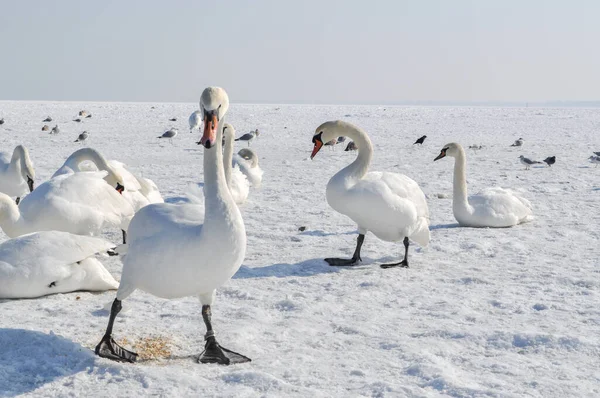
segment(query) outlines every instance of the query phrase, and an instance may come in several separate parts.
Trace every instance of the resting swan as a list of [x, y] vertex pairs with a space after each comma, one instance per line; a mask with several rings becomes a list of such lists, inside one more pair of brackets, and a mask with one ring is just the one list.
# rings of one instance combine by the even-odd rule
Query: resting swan
[[531, 202], [511, 191], [500, 188], [489, 188], [476, 195], [467, 197], [466, 171], [466, 157], [463, 147], [457, 143], [449, 143], [443, 147], [439, 155], [433, 160], [436, 161], [446, 156], [455, 157], [453, 189], [453, 212], [455, 218], [461, 226], [472, 227], [510, 227], [533, 219]]
[[246, 176], [249, 182], [255, 187], [259, 187], [262, 181], [263, 171], [258, 164], [258, 157], [252, 149], [248, 148], [243, 148], [237, 154], [233, 156], [233, 164], [234, 168], [237, 165], [242, 173]]
[[202, 307], [202, 315], [207, 330], [205, 349], [198, 359], [200, 363], [215, 363], [226, 364], [250, 361], [245, 357], [222, 348], [216, 341], [211, 322], [211, 308], [215, 295], [215, 290], [232, 277], [239, 268], [245, 256], [246, 238], [244, 223], [239, 210], [232, 198], [226, 183], [223, 167], [222, 140], [223, 119], [228, 109], [229, 101], [226, 92], [221, 88], [209, 87], [202, 93], [200, 107], [203, 113], [204, 125], [203, 135], [200, 142], [204, 147], [204, 206], [195, 204], [152, 204], [139, 211], [132, 220], [129, 232], [130, 240], [128, 252], [123, 259], [122, 279], [113, 303], [105, 335], [95, 349], [97, 355], [114, 360], [134, 362], [138, 355], [119, 346], [111, 337], [114, 321], [121, 308], [121, 302], [139, 288], [158, 297], [176, 298], [194, 295], [199, 297]]
[[397, 263], [381, 265], [382, 269], [397, 266], [408, 267], [407, 257], [410, 238], [425, 247], [430, 240], [428, 207], [423, 192], [415, 181], [401, 174], [386, 172], [367, 172], [372, 157], [373, 149], [370, 139], [364, 131], [349, 123], [342, 121], [329, 121], [318, 127], [313, 137], [314, 148], [311, 155], [312, 160], [325, 143], [339, 136], [347, 136], [357, 143], [358, 153], [356, 160], [333, 176], [327, 185], [326, 194], [329, 205], [335, 210], [349, 217], [358, 224], [359, 234], [355, 251], [352, 259], [328, 258], [324, 260], [331, 266], [346, 266], [355, 265], [361, 260], [360, 253], [365, 235], [369, 230], [380, 239], [393, 242], [403, 241], [405, 249], [404, 259]]
[[16, 203], [18, 204], [21, 196], [34, 190], [34, 184], [35, 172], [29, 155], [29, 151], [23, 145], [18, 145], [14, 150], [10, 159], [8, 154], [4, 152], [0, 153], [0, 191], [11, 197], [16, 197]]
[[45, 231], [25, 235], [3, 242], [0, 247], [0, 298], [32, 298], [51, 294], [71, 292], [80, 290], [101, 291], [118, 288], [118, 283], [99, 261], [93, 256], [97, 253], [105, 252], [111, 248], [113, 244], [102, 239], [71, 234], [66, 232], [52, 231]]
[[[83, 148], [74, 152], [69, 156], [61, 167], [54, 173], [53, 177], [64, 174], [83, 171], [101, 170], [108, 172], [104, 180], [111, 186], [119, 189], [119, 185], [123, 188], [122, 193], [123, 197], [128, 201], [136, 212], [145, 206], [151, 203], [160, 203], [164, 202], [162, 197], [155, 184], [150, 180], [136, 175], [132, 173], [127, 169], [125, 164], [115, 160], [107, 160], [101, 153], [94, 149], [90, 148]], [[91, 162], [93, 167], [86, 166], [86, 162]]]
[[247, 199], [249, 192], [249, 183], [245, 175], [240, 171], [239, 167], [233, 167], [232, 165], [233, 149], [235, 137], [235, 130], [232, 125], [228, 123], [223, 123], [223, 134], [225, 142], [223, 157], [225, 176], [232, 197], [236, 204], [243, 204]]
[[68, 232], [80, 235], [96, 235], [106, 228], [118, 227], [126, 231], [133, 214], [133, 210], [127, 201], [113, 188], [108, 185], [103, 179], [107, 172], [80, 172], [80, 173], [61, 175], [53, 178], [41, 184], [22, 200], [18, 206], [6, 194], [0, 194], [0, 226], [8, 236], [12, 238], [33, 232], [54, 230]]

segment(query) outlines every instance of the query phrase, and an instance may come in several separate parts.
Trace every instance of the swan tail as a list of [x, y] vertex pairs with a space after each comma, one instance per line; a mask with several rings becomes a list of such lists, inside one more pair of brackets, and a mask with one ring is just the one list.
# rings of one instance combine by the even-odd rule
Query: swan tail
[[413, 233], [408, 237], [420, 245], [424, 247], [428, 245], [430, 240], [430, 234], [428, 222], [427, 218], [421, 216], [418, 220], [418, 225], [415, 229]]

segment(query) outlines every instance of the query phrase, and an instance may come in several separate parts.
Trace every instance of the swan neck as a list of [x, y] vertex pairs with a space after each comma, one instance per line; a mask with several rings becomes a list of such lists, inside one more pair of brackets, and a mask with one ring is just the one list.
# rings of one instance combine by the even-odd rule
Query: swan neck
[[93, 149], [89, 148], [85, 148], [78, 150], [69, 156], [65, 162], [65, 165], [75, 171], [81, 171], [80, 164], [86, 161], [91, 161], [95, 165], [97, 169], [108, 172], [108, 176], [116, 181], [119, 180], [113, 168], [108, 163], [105, 157], [97, 151]]
[[466, 157], [464, 151], [462, 147], [455, 159], [453, 182], [453, 197], [454, 207], [467, 207], [468, 202], [467, 197], [466, 167]]
[[19, 209], [15, 202], [9, 197], [3, 194], [0, 200], [0, 226], [5, 233], [10, 237], [14, 237], [22, 235], [19, 231], [23, 222]]
[[338, 172], [337, 176], [342, 176], [347, 183], [354, 183], [362, 178], [367, 172], [372, 158], [373, 148], [371, 141], [366, 133], [362, 130], [355, 126], [348, 124], [343, 134], [353, 140], [357, 144], [358, 150], [357, 158], [350, 164]]
[[234, 140], [235, 138], [233, 134], [225, 134], [225, 145], [223, 153], [223, 160], [225, 176], [226, 182], [228, 187], [231, 187], [232, 166], [233, 154]]
[[236, 214], [239, 215], [239, 211], [232, 198], [227, 185], [223, 161], [222, 145], [223, 129], [223, 118], [222, 118], [217, 131], [215, 146], [209, 149], [204, 148], [204, 157], [203, 161], [204, 173], [205, 217], [205, 229], [208, 224], [223, 222], [227, 223], [232, 221]]

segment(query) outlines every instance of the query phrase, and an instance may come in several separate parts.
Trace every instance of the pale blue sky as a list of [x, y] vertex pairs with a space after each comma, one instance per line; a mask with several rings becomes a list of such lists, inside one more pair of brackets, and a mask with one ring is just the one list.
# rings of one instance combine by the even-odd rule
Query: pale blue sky
[[410, 101], [505, 101], [600, 100], [600, 1], [507, 0], [499, 1], [433, 0], [415, 1], [209, 0], [181, 1], [5, 1], [0, 2], [0, 100], [196, 101], [205, 85], [219, 85], [226, 88], [233, 102], [310, 103], [399, 103]]

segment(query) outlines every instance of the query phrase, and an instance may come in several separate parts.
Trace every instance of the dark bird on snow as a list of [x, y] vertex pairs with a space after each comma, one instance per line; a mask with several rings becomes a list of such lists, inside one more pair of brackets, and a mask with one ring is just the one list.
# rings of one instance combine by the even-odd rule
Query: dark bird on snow
[[345, 149], [345, 151], [353, 151], [358, 149], [357, 146], [354, 141], [350, 141], [347, 145]]
[[81, 119], [79, 118], [77, 118], [72, 121], [76, 122], [81, 122]]
[[424, 141], [427, 137], [428, 136], [424, 135], [423, 136], [416, 140], [414, 144], [413, 145], [417, 144], [421, 144], [422, 145]]
[[42, 121], [45, 122], [51, 122], [52, 120], [52, 119], [49, 115], [47, 118]]
[[600, 156], [600, 152], [595, 152], [593, 153], [597, 156]]
[[173, 117], [174, 118], [170, 118], [169, 121], [173, 121], [171, 122], [177, 121], [177, 118]]
[[0, 125], [3, 125], [5, 123], [4, 118], [1, 118], [0, 121]]
[[547, 157], [547, 158], [543, 160], [548, 166], [552, 166], [556, 161], [556, 156], [550, 156], [552, 157]]
[[86, 140], [89, 136], [89, 134], [87, 131], [83, 131], [74, 142], [82, 142]]
[[48, 125], [44, 125], [41, 130], [44, 131], [48, 131], [50, 129]]

